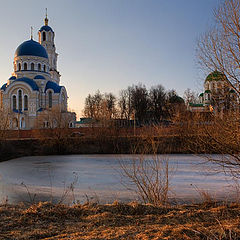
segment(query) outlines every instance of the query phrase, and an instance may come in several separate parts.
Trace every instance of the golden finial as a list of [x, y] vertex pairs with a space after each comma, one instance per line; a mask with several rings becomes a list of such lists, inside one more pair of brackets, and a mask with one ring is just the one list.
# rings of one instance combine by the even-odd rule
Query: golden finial
[[48, 26], [48, 22], [47, 13], [47, 7], [46, 9], [46, 13], [45, 22], [45, 26]]

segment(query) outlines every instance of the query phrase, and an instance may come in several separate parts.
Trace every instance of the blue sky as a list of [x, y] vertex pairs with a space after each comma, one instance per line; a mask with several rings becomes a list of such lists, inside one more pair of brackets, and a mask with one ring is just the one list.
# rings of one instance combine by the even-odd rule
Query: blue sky
[[58, 69], [61, 75], [61, 84], [66, 86], [69, 97], [69, 107], [77, 112], [80, 117], [84, 104], [84, 99], [90, 93], [94, 93], [98, 89], [102, 92], [112, 92], [117, 95], [121, 89], [140, 82], [149, 87], [154, 85], [161, 84], [167, 89], [175, 89], [181, 96], [188, 87], [200, 93], [202, 85], [205, 76], [201, 74], [196, 63], [195, 53], [197, 38], [211, 26], [213, 21], [213, 11], [219, 4], [220, 0], [81, 0], [44, 0], [40, 1], [32, 0], [13, 0], [5, 1], [1, 0], [0, 17], [1, 32], [0, 45], [0, 84], [4, 84], [10, 76], [13, 70], [13, 59], [16, 48], [24, 41], [30, 39], [30, 26], [34, 27], [34, 39], [37, 40], [37, 31], [42, 26], [46, 7], [48, 8], [49, 24], [55, 32], [55, 41], [58, 54]]

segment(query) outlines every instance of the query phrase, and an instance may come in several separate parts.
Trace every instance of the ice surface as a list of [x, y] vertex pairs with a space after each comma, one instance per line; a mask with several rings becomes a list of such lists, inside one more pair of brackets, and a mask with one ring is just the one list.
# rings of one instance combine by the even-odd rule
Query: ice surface
[[[68, 203], [78, 200], [81, 202], [88, 200], [95, 201], [99, 201], [104, 203], [116, 200], [125, 201], [134, 200], [138, 197], [133, 192], [129, 191], [122, 185], [121, 181], [119, 161], [123, 161], [127, 163], [131, 162], [132, 157], [138, 157], [138, 155], [68, 155], [64, 156], [44, 156], [24, 157], [0, 163], [0, 199], [7, 199], [13, 203], [21, 201], [40, 200], [51, 200], [58, 201], [61, 199]], [[163, 155], [168, 159], [170, 170], [171, 196], [176, 199], [191, 200], [200, 198], [198, 191], [202, 190], [207, 191], [214, 197], [221, 199], [225, 198], [231, 200], [235, 193], [233, 186], [235, 182], [228, 176], [222, 173], [217, 175], [214, 170], [215, 166], [212, 164], [203, 164], [206, 160], [204, 156], [184, 155]], [[74, 191], [69, 190], [71, 185], [75, 180]], [[151, 159], [152, 155], [146, 155], [145, 159]]]

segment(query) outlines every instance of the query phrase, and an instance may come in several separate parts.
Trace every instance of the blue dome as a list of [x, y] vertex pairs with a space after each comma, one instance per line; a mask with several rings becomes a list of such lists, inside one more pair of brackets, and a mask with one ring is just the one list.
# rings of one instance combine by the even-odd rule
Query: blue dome
[[1, 88], [1, 90], [5, 91], [7, 86], [7, 83], [5, 83]]
[[16, 78], [15, 83], [17, 81], [21, 81], [27, 83], [29, 85], [30, 85], [33, 90], [38, 91], [39, 89], [37, 85], [32, 79], [25, 77], [17, 79]]
[[49, 31], [53, 32], [52, 28], [50, 26], [46, 25], [44, 25], [44, 27], [43, 25], [39, 31], [41, 32], [44, 31], [48, 32]]
[[16, 76], [12, 76], [8, 79], [11, 80], [15, 80], [16, 78]]
[[17, 49], [15, 53], [15, 57], [18, 56], [36, 56], [46, 58], [48, 58], [48, 55], [45, 49], [42, 45], [35, 41], [31, 39], [31, 40], [26, 41], [21, 44]]
[[48, 81], [45, 88], [45, 93], [48, 89], [52, 89], [54, 92], [55, 93], [60, 93], [62, 86], [60, 86], [54, 82], [50, 81]]
[[37, 75], [33, 78], [36, 79], [45, 79], [45, 77], [41, 75]]

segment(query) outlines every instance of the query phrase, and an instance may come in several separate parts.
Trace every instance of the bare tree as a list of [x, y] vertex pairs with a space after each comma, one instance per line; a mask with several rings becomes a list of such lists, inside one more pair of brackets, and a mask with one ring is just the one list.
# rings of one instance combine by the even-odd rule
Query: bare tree
[[97, 120], [108, 120], [116, 117], [117, 112], [116, 107], [116, 98], [112, 93], [108, 93], [102, 94], [99, 90], [93, 95], [89, 94], [85, 100], [84, 113], [85, 116], [88, 117], [93, 118]]
[[89, 94], [85, 100], [84, 115], [87, 117], [95, 118], [96, 119], [100, 119], [102, 116], [102, 106], [103, 96], [100, 92], [99, 90], [93, 95]]
[[61, 106], [56, 106], [52, 108], [42, 112], [40, 116], [36, 119], [35, 126], [36, 129], [35, 134], [38, 136], [36, 137], [40, 139], [45, 142], [46, 142], [46, 148], [50, 149], [51, 147], [54, 152], [54, 148], [58, 153], [63, 153], [69, 144], [68, 139], [70, 136], [71, 132], [70, 125], [75, 119], [75, 113], [65, 112], [61, 110]]
[[[168, 204], [169, 199], [169, 170], [168, 157], [154, 153], [153, 155], [145, 155], [144, 152], [142, 154], [134, 156], [127, 162], [122, 160], [119, 161], [120, 167], [120, 173], [123, 178], [123, 184], [127, 189], [135, 191], [138, 197], [145, 203], [150, 203], [156, 206], [160, 206]], [[155, 148], [154, 146], [152, 150]]]
[[[240, 118], [238, 113], [234, 112], [228, 112], [221, 117], [211, 114], [205, 115], [195, 114], [190, 117], [181, 128], [184, 137], [183, 140], [186, 145], [188, 150], [190, 150], [194, 153], [205, 153], [202, 157], [204, 156], [206, 160], [215, 163], [217, 171], [223, 171], [226, 173], [238, 178], [240, 177], [240, 131], [239, 133], [240, 125]], [[218, 165], [222, 168], [217, 168]]]
[[131, 97], [132, 106], [135, 112], [135, 118], [141, 122], [142, 122], [148, 119], [149, 109], [149, 102], [148, 91], [145, 86], [139, 83], [139, 84], [132, 87], [132, 99]]
[[152, 118], [156, 121], [158, 122], [160, 120], [165, 119], [167, 115], [166, 110], [166, 102], [167, 104], [166, 92], [163, 86], [162, 85], [159, 85], [152, 87], [149, 92], [150, 109]]
[[85, 100], [85, 104], [83, 112], [86, 117], [94, 118], [95, 114], [95, 106], [94, 99], [91, 95], [90, 93], [86, 98]]
[[120, 95], [119, 99], [118, 104], [120, 111], [120, 117], [125, 119], [130, 120], [131, 117], [133, 112], [133, 108], [131, 100], [132, 98], [132, 87], [128, 87], [127, 89], [123, 90], [120, 91]]
[[168, 113], [168, 117], [171, 119], [173, 119], [178, 115], [185, 110], [185, 106], [184, 101], [180, 96], [179, 97], [175, 90], [171, 90], [167, 92], [167, 106], [166, 106]]
[[0, 108], [0, 140], [5, 140], [7, 136], [7, 131], [5, 130], [8, 130], [10, 126], [10, 117], [9, 112], [4, 109], [5, 108]]
[[104, 96], [103, 103], [103, 107], [104, 105], [102, 115], [106, 117], [104, 118], [110, 119], [115, 118], [116, 114], [117, 114], [116, 105], [116, 97], [111, 93], [106, 93]]
[[204, 69], [208, 71], [212, 71], [216, 70], [226, 75], [226, 81], [230, 87], [234, 89], [239, 97], [240, 91], [239, 92], [240, 70], [240, 0], [225, 0], [220, 6], [214, 13], [215, 21], [215, 26], [200, 37], [197, 47], [197, 54], [200, 66]]
[[[197, 55], [200, 66], [207, 71], [216, 71], [221, 72], [224, 76], [225, 85], [221, 92], [213, 93], [212, 104], [225, 109], [224, 115], [220, 118], [216, 116], [209, 122], [200, 128], [196, 129], [199, 147], [207, 150], [211, 152], [221, 153], [221, 158], [214, 158], [212, 155], [208, 160], [216, 163], [223, 167], [223, 171], [227, 169], [235, 176], [240, 176], [240, 153], [239, 138], [240, 134], [239, 117], [240, 75], [240, 0], [226, 0], [214, 11], [215, 26], [208, 30], [199, 40], [197, 47]], [[229, 94], [229, 89], [233, 88], [235, 92], [235, 95]], [[198, 130], [202, 128], [202, 131]]]
[[193, 91], [189, 88], [188, 88], [184, 91], [184, 95], [183, 98], [185, 102], [185, 103], [188, 107], [189, 103], [197, 103], [198, 99], [198, 97], [197, 93]]

